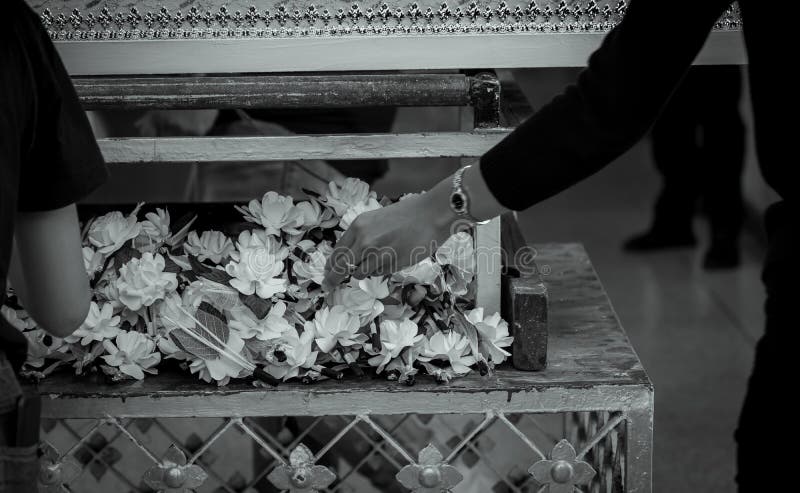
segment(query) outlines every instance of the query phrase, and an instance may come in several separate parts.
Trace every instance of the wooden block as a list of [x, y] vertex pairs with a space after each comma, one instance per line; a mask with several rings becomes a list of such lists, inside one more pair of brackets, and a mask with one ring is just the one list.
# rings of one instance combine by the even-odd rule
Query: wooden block
[[512, 347], [512, 361], [515, 368], [519, 370], [530, 371], [542, 370], [546, 367], [548, 332], [548, 305], [547, 290], [545, 286], [537, 276], [514, 277], [509, 275], [503, 278], [503, 292], [502, 296], [503, 304], [503, 316], [509, 324], [509, 330], [514, 339]]

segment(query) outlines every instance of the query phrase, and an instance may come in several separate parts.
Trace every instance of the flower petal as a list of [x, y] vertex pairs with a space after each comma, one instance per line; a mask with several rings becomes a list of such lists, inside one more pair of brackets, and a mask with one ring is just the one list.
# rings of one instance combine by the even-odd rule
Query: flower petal
[[167, 461], [173, 464], [180, 465], [182, 466], [186, 464], [187, 460], [185, 455], [183, 451], [174, 444], [172, 444], [165, 453], [163, 457], [163, 461]]
[[575, 461], [576, 457], [576, 452], [574, 448], [566, 439], [563, 439], [557, 443], [553, 449], [551, 456], [551, 460], [563, 460], [571, 462]]
[[336, 479], [336, 475], [331, 471], [327, 467], [319, 465], [315, 465], [312, 469], [312, 482], [311, 489], [318, 489], [325, 488], [329, 485]]
[[419, 454], [418, 461], [420, 465], [436, 465], [440, 464], [443, 460], [443, 456], [439, 450], [432, 444], [430, 444], [422, 450]]
[[279, 465], [271, 471], [267, 478], [271, 484], [280, 490], [286, 490], [292, 487], [290, 480], [291, 468], [286, 465]]
[[554, 461], [550, 460], [540, 460], [532, 465], [528, 470], [535, 480], [541, 484], [549, 484], [551, 481], [551, 471]]
[[419, 472], [420, 468], [415, 464], [409, 464], [401, 469], [396, 475], [395, 478], [405, 487], [413, 490], [420, 487], [419, 478]]
[[578, 485], [583, 484], [588, 484], [590, 480], [594, 477], [596, 473], [592, 466], [586, 462], [582, 461], [579, 461], [573, 464], [574, 473], [574, 477], [573, 482]]
[[441, 485], [445, 488], [451, 488], [455, 486], [460, 483], [463, 479], [463, 475], [454, 467], [448, 464], [443, 464], [440, 468], [443, 484]]

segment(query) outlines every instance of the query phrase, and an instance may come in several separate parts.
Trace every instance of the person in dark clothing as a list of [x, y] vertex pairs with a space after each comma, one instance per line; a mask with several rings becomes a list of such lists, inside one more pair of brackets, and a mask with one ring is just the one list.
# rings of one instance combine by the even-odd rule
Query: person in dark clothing
[[[717, 20], [730, 5], [730, 0], [704, 0], [688, 3], [681, 15], [680, 32], [675, 31], [674, 17], [665, 13], [665, 2], [632, 0], [622, 21], [604, 39], [575, 83], [480, 158], [480, 165], [461, 170], [426, 193], [359, 216], [342, 237], [327, 266], [325, 286], [335, 285], [350, 273], [360, 277], [389, 270], [387, 256], [365, 255], [373, 248], [394, 248], [393, 269], [408, 265], [421, 246], [428, 249], [445, 240], [454, 222], [492, 218], [505, 210], [523, 210], [554, 195], [603, 168], [645, 135], [696, 57]], [[791, 31], [775, 24], [775, 4], [753, 0], [739, 0], [747, 55], [759, 164], [766, 181], [781, 198], [767, 210], [765, 221], [769, 245], [763, 275], [767, 293], [766, 330], [756, 349], [756, 359], [736, 436], [738, 444], [738, 482], [740, 493], [772, 491], [771, 486], [785, 481], [780, 473], [772, 474], [778, 457], [788, 457], [788, 439], [765, 426], [784, 408], [795, 321], [789, 316], [797, 290], [798, 268], [791, 254], [797, 250], [797, 166], [795, 122], [799, 98], [794, 77], [787, 75], [787, 55], [797, 43]]]
[[710, 246], [704, 257], [704, 267], [708, 269], [729, 268], [739, 265], [738, 241], [743, 221], [743, 203], [741, 187], [741, 177], [744, 165], [745, 129], [739, 110], [741, 90], [741, 72], [739, 66], [721, 65], [692, 67], [657, 120], [651, 132], [653, 158], [663, 180], [662, 187], [654, 208], [652, 225], [648, 231], [632, 238], [624, 245], [626, 251], [643, 252], [666, 248], [694, 246], [697, 241], [691, 225], [700, 199], [710, 227]]
[[[71, 333], [84, 321], [89, 308], [90, 290], [83, 260], [75, 202], [105, 181], [107, 174], [102, 157], [68, 76], [38, 16], [21, 0], [12, 0], [3, 5], [7, 27], [0, 32], [0, 288], [0, 306], [6, 301], [6, 284], [9, 279], [16, 295], [39, 327], [61, 338]], [[23, 493], [36, 490], [38, 415], [26, 414], [36, 407], [19, 404], [37, 399], [38, 395], [24, 396], [14, 376], [26, 358], [26, 339], [0, 315], [0, 470], [0, 491]], [[21, 418], [27, 424], [25, 436], [19, 426]]]

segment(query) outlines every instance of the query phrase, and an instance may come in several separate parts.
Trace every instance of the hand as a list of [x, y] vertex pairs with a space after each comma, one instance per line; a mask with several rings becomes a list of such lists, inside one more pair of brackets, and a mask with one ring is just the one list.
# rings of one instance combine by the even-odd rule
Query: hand
[[458, 223], [458, 216], [449, 208], [446, 197], [443, 201], [435, 189], [430, 192], [405, 199], [384, 208], [360, 214], [339, 240], [333, 253], [328, 259], [323, 287], [328, 290], [337, 285], [350, 274], [359, 279], [373, 275], [388, 274], [423, 260], [450, 236], [453, 225]]

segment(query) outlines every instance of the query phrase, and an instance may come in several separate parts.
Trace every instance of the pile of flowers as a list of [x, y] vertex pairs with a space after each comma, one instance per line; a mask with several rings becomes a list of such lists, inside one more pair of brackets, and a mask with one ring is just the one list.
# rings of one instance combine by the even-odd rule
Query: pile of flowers
[[71, 335], [62, 339], [46, 334], [23, 310], [10, 287], [2, 314], [25, 335], [29, 344], [26, 373], [41, 379], [57, 368], [69, 366], [78, 374], [101, 373], [111, 380], [142, 379], [170, 359], [204, 381], [225, 385], [233, 378], [255, 377], [253, 382], [273, 384], [294, 378], [307, 383], [350, 373], [361, 376], [370, 368], [392, 380], [413, 384], [418, 373], [430, 375], [441, 383], [476, 370], [484, 374], [506, 359], [511, 341], [506, 323], [496, 314], [488, 314], [469, 303], [475, 268], [472, 236], [467, 232], [454, 233], [431, 257], [392, 275], [348, 280], [329, 290], [322, 289], [325, 264], [337, 240], [359, 214], [387, 205], [360, 180], [348, 179], [341, 184], [331, 183], [325, 195], [308, 192], [309, 199], [299, 202], [273, 192], [237, 208], [248, 226], [232, 239], [219, 231], [193, 231], [194, 218], [173, 225], [168, 210], [159, 209], [141, 216], [141, 204], [128, 214], [116, 210], [86, 222], [83, 228], [83, 258], [92, 286], [92, 303], [86, 321]]

